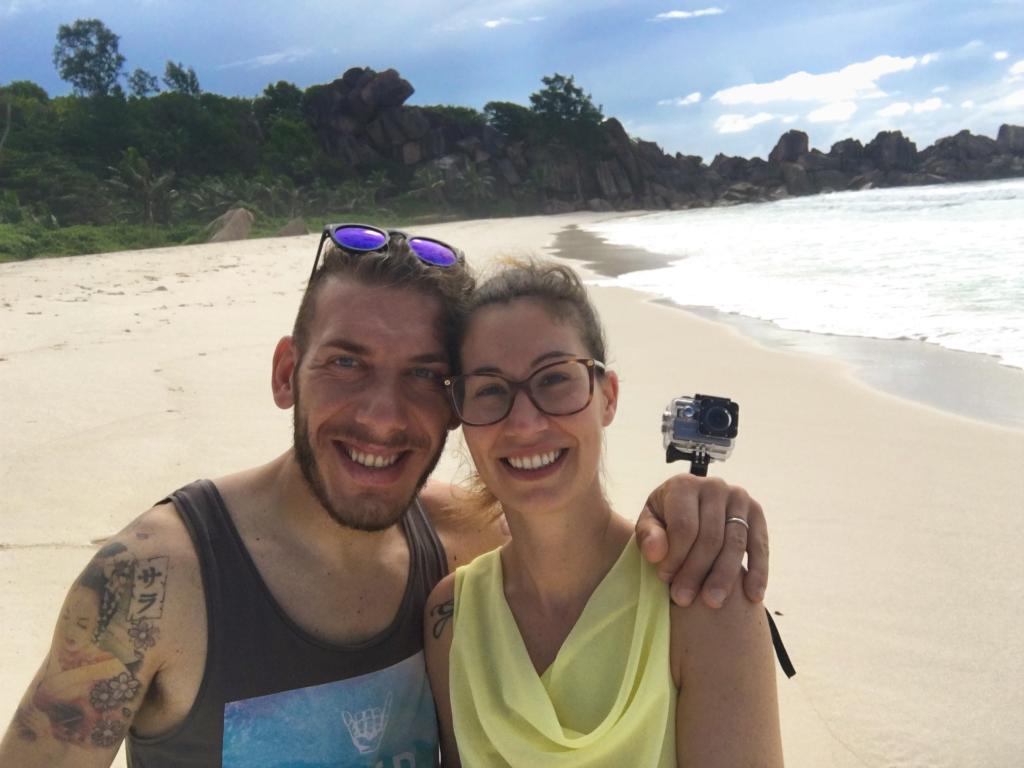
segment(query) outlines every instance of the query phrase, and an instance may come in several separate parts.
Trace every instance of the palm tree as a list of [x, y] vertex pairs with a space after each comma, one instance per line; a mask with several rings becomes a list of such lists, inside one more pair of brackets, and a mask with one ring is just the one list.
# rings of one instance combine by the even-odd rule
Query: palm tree
[[177, 193], [171, 187], [175, 173], [169, 172], [155, 177], [149, 164], [134, 147], [129, 147], [123, 154], [121, 162], [116, 166], [107, 167], [115, 175], [107, 181], [109, 186], [118, 192], [127, 200], [131, 202], [142, 203], [143, 222], [147, 225], [153, 225], [155, 221], [155, 211], [159, 208], [166, 208], [167, 202]]
[[472, 209], [478, 209], [483, 202], [493, 198], [493, 192], [494, 178], [488, 174], [481, 173], [475, 165], [471, 165], [455, 178], [457, 193], [459, 198], [466, 200]]
[[423, 197], [447, 209], [447, 200], [444, 194], [445, 178], [441, 170], [434, 166], [422, 166], [415, 171], [408, 193], [414, 196]]

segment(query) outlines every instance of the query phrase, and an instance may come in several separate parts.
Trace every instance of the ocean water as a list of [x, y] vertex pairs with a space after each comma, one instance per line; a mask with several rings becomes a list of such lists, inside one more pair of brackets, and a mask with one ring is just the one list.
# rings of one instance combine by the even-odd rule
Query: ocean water
[[920, 340], [949, 349], [990, 355], [1002, 365], [1024, 370], [1024, 179], [1006, 181], [850, 192], [791, 199], [774, 203], [660, 213], [614, 220], [584, 227], [609, 243], [633, 246], [666, 256], [666, 267], [622, 275], [608, 282], [645, 291], [687, 307], [699, 307], [767, 321], [781, 328], [853, 337]]

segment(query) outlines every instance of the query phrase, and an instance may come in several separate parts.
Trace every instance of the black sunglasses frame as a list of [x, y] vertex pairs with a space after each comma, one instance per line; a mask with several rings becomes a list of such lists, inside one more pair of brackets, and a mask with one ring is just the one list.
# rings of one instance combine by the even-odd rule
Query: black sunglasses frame
[[[348, 253], [356, 254], [381, 252], [386, 250], [394, 238], [400, 238], [405, 241], [418, 240], [434, 243], [448, 249], [456, 257], [456, 261], [449, 265], [439, 264], [424, 258], [410, 246], [411, 249], [423, 263], [443, 269], [463, 261], [462, 251], [443, 241], [428, 237], [420, 236], [409, 237], [403, 230], [385, 230], [372, 225], [356, 223], [343, 223], [324, 225], [309, 280], [311, 284], [318, 268], [324, 244], [328, 239], [337, 247]], [[336, 239], [335, 234], [339, 229], [354, 228], [368, 229], [379, 233], [385, 237], [384, 244], [374, 248], [357, 248], [341, 243]]]
[[[443, 378], [443, 384], [448, 392], [453, 409], [463, 425], [474, 426], [488, 426], [501, 422], [510, 414], [519, 391], [523, 391], [537, 410], [545, 415], [555, 417], [573, 415], [587, 409], [593, 398], [596, 375], [606, 370], [605, 364], [593, 358], [568, 358], [547, 364], [536, 369], [526, 379], [515, 381], [495, 373], [463, 374]], [[579, 408], [571, 412], [555, 414], [544, 409], [533, 396], [529, 383], [540, 372], [568, 362], [582, 363], [586, 366], [589, 376], [589, 392], [586, 402]], [[488, 422], [470, 422], [465, 419], [458, 405], [455, 394], [455, 386], [458, 381], [464, 380], [469, 376], [488, 376], [500, 379], [509, 385], [511, 392], [508, 407], [504, 414], [498, 418]]]

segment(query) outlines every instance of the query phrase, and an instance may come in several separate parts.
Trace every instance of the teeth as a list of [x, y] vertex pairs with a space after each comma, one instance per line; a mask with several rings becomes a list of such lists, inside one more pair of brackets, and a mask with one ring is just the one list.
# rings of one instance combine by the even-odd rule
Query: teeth
[[397, 453], [391, 456], [384, 456], [361, 452], [350, 448], [349, 447], [348, 452], [349, 457], [355, 462], [366, 467], [373, 468], [383, 468], [393, 465], [397, 460], [399, 456]]
[[547, 453], [524, 457], [508, 457], [507, 462], [516, 469], [525, 470], [537, 469], [551, 464], [559, 458], [563, 451], [558, 450]]

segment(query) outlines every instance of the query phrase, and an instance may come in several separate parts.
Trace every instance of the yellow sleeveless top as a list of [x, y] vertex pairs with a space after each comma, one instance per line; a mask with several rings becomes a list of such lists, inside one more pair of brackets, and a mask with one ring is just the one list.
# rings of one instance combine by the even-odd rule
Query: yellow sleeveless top
[[537, 675], [504, 595], [502, 565], [498, 549], [456, 570], [454, 617], [449, 679], [455, 734], [462, 763], [467, 768], [506, 766], [517, 768], [576, 767], [647, 768], [675, 766], [675, 722], [677, 691], [670, 670], [670, 608], [668, 588], [642, 558], [632, 539], [593, 593], [550, 667], [541, 675]]

